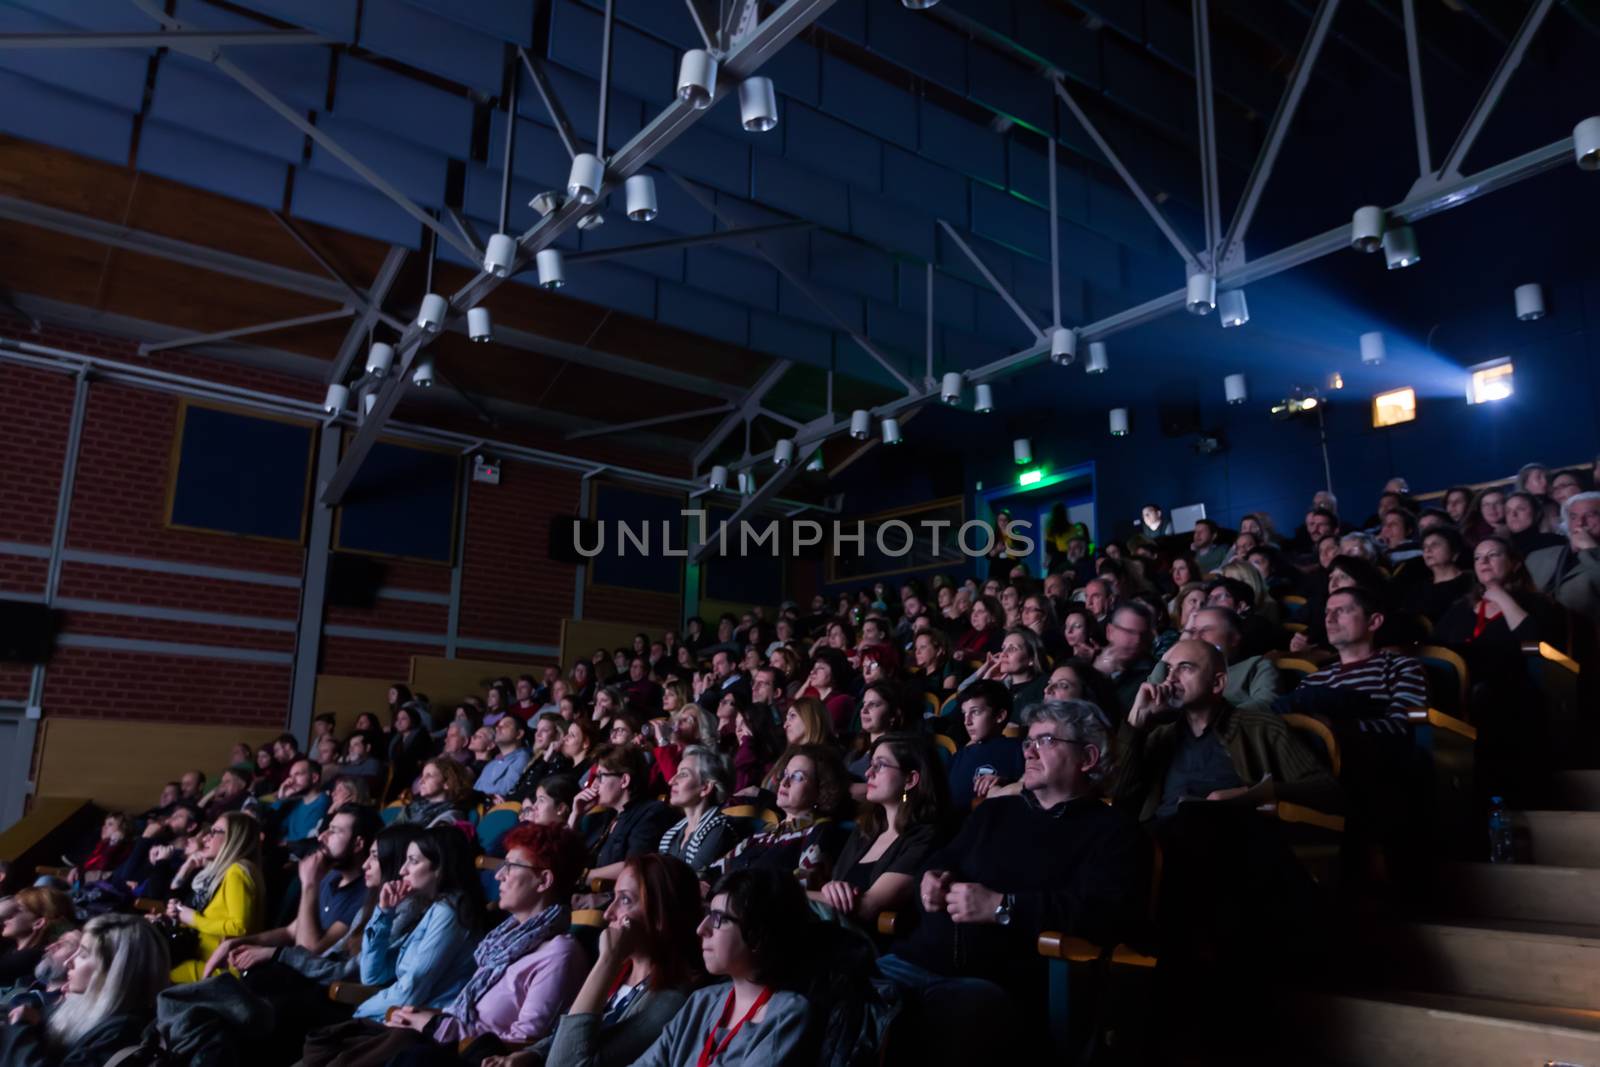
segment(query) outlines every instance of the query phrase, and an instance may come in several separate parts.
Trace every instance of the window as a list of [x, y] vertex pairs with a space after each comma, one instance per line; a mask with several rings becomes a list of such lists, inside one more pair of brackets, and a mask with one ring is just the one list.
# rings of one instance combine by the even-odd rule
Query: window
[[1473, 405], [1509, 398], [1514, 392], [1512, 363], [1508, 357], [1469, 367], [1468, 403]]
[[1413, 388], [1405, 387], [1376, 395], [1373, 400], [1373, 424], [1375, 428], [1387, 427], [1414, 420], [1416, 416], [1416, 396]]

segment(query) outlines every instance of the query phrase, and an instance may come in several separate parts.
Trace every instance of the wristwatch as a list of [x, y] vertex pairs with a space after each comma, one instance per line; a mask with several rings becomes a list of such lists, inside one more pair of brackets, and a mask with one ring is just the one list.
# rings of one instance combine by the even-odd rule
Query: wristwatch
[[1005, 894], [1001, 902], [996, 908], [994, 914], [995, 921], [998, 925], [1005, 926], [1010, 924], [1014, 903], [1014, 894]]

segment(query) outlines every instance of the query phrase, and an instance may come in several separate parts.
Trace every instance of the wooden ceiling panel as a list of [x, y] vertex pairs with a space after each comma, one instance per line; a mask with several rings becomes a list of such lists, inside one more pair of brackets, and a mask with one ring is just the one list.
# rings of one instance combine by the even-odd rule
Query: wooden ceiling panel
[[106, 220], [121, 221], [135, 177], [133, 170], [84, 158], [71, 153], [11, 137], [0, 136], [0, 193]]
[[620, 423], [706, 408], [715, 404], [714, 398], [652, 383], [645, 383], [572, 362], [554, 382], [540, 406], [609, 423]]
[[0, 221], [0, 281], [8, 290], [43, 296], [85, 306], [93, 306], [97, 302], [101, 276], [110, 250], [101, 244], [9, 221]]
[[221, 282], [214, 273], [128, 251], [114, 249], [99, 309], [204, 333], [208, 333], [335, 310], [339, 305], [232, 277]]

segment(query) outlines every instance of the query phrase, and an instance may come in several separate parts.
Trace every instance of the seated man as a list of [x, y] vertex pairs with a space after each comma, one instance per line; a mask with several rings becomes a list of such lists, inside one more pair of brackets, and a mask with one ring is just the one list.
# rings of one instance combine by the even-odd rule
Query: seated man
[[186, 844], [198, 830], [202, 819], [201, 809], [191, 804], [181, 802], [165, 820], [148, 825], [143, 835], [134, 841], [132, 849], [108, 880], [137, 895], [142, 887], [155, 889], [162, 896], [184, 858]]
[[341, 767], [341, 773], [349, 776], [365, 778], [376, 789], [383, 785], [385, 774], [383, 766], [377, 755], [373, 752], [371, 736], [363, 732], [357, 732], [352, 734], [346, 743], [346, 755]]
[[485, 764], [474, 785], [475, 790], [494, 799], [497, 804], [511, 793], [532, 755], [524, 743], [527, 730], [526, 724], [514, 715], [505, 715], [493, 726], [497, 753]]
[[1228, 546], [1218, 541], [1218, 525], [1210, 519], [1199, 519], [1195, 524], [1192, 534], [1190, 553], [1201, 576], [1208, 575], [1221, 567], [1228, 557]]
[[1426, 674], [1419, 660], [1377, 647], [1378, 632], [1385, 622], [1374, 594], [1356, 585], [1330, 593], [1325, 611], [1325, 625], [1329, 641], [1339, 656], [1339, 663], [1304, 677], [1297, 688], [1276, 702], [1275, 711], [1314, 714], [1331, 722], [1338, 728], [1354, 725], [1360, 732], [1409, 736], [1407, 711], [1428, 706]]
[[163, 784], [157, 805], [138, 816], [138, 822], [144, 826], [159, 822], [167, 817], [179, 804], [182, 793], [181, 784], [177, 781], [170, 781]]
[[1023, 753], [1017, 739], [1005, 737], [1003, 732], [1012, 711], [1012, 694], [1001, 682], [983, 679], [969, 686], [959, 694], [957, 700], [968, 742], [951, 757], [948, 770], [952, 810], [959, 817], [970, 809], [975, 797], [982, 799], [994, 785], [1003, 785], [1018, 779], [1024, 771]]
[[1237, 579], [1219, 577], [1208, 582], [1205, 587], [1207, 605], [1224, 608], [1234, 612], [1239, 620], [1241, 637], [1237, 654], [1241, 657], [1256, 657], [1287, 646], [1288, 636], [1281, 626], [1256, 613], [1255, 595], [1250, 585]]
[[321, 766], [309, 757], [300, 756], [291, 766], [289, 774], [280, 788], [275, 802], [266, 807], [272, 844], [289, 847], [291, 852], [299, 854], [309, 850], [309, 845], [296, 849], [294, 844], [314, 841], [321, 824], [330, 807], [331, 799], [321, 788]]
[[1538, 550], [1528, 556], [1526, 566], [1529, 576], [1537, 588], [1553, 597], [1569, 610], [1595, 624], [1600, 624], [1600, 492], [1581, 492], [1569, 497], [1562, 506], [1562, 520], [1567, 533], [1567, 544]]
[[192, 770], [183, 773], [180, 778], [180, 801], [198, 805], [201, 798], [205, 793], [205, 787], [207, 779], [205, 772], [198, 770]]
[[1119, 706], [1116, 710], [1107, 709], [1108, 714], [1119, 715], [1131, 707], [1140, 685], [1147, 679], [1154, 664], [1150, 651], [1154, 637], [1154, 617], [1148, 607], [1135, 600], [1117, 606], [1107, 622], [1105, 631], [1107, 644], [1094, 658], [1094, 667], [1111, 679], [1116, 690]]
[[[1241, 623], [1237, 614], [1228, 608], [1207, 606], [1194, 611], [1183, 633], [1184, 638], [1201, 640], [1220, 651], [1227, 665], [1227, 686], [1222, 699], [1230, 705], [1243, 710], [1271, 713], [1273, 703], [1282, 691], [1281, 679], [1275, 664], [1264, 656], [1240, 657]], [[1167, 679], [1168, 671], [1164, 658], [1149, 675], [1149, 682], [1159, 685]]]
[[[1046, 701], [1028, 708], [1022, 794], [989, 799], [974, 811], [954, 840], [929, 858], [920, 880], [921, 919], [912, 934], [878, 962], [881, 973], [910, 994], [908, 1035], [927, 1034], [928, 1047], [905, 1062], [956, 1063], [1003, 1062], [1004, 1053], [1022, 1051], [1022, 1018], [1041, 1018], [1042, 1004], [1020, 1005], [1014, 997], [1043, 989], [1042, 962], [1034, 949], [1040, 932], [1049, 929], [1113, 945], [1130, 933], [1142, 912], [1145, 880], [1144, 849], [1131, 819], [1099, 801], [1098, 784], [1110, 772], [1108, 723], [1102, 710], [1085, 701]], [[915, 1025], [915, 1020], [938, 1021], [937, 1028]]]

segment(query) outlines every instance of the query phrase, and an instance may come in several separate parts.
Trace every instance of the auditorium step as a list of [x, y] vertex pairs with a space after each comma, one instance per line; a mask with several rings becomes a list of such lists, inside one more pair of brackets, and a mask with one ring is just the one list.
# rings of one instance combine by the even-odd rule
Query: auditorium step
[[1513, 813], [1514, 826], [1526, 833], [1527, 849], [1526, 855], [1531, 863], [1544, 866], [1600, 868], [1600, 810], [1562, 811], [1529, 811]]
[[1369, 974], [1382, 973], [1386, 982], [1401, 988], [1562, 1008], [1589, 1008], [1600, 1003], [1600, 927], [1565, 927], [1552, 924], [1497, 922], [1491, 924], [1417, 923], [1376, 929], [1367, 958], [1381, 961], [1381, 968], [1364, 967]]
[[1352, 1067], [1531, 1067], [1554, 1063], [1600, 1065], [1600, 1016], [1593, 1012], [1512, 1003], [1493, 999], [1435, 994], [1396, 993], [1380, 997], [1326, 994], [1297, 997], [1284, 1007], [1295, 1045], [1285, 1053], [1315, 1054], [1322, 1060]]
[[1521, 864], [1451, 863], [1439, 865], [1434, 900], [1443, 915], [1600, 927], [1600, 869]]
[[1569, 770], [1555, 772], [1552, 777], [1552, 786], [1557, 798], [1557, 802], [1561, 807], [1579, 811], [1600, 812], [1600, 770]]

